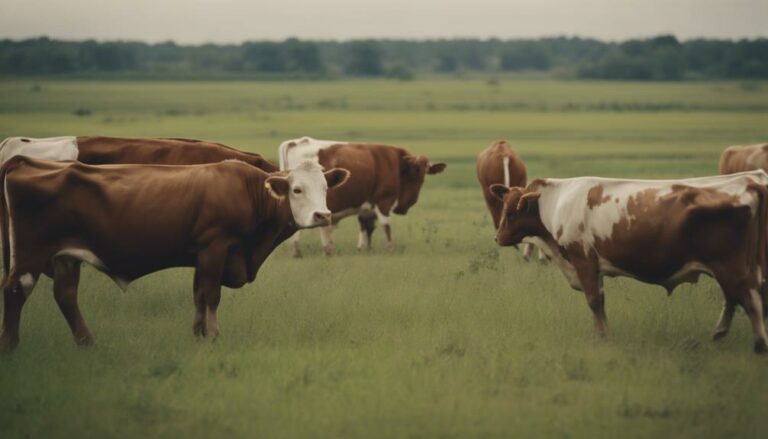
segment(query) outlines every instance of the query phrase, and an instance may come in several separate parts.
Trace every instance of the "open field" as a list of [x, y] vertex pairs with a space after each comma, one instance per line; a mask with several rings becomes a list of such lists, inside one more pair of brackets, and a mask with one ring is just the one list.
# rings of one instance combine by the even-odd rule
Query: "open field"
[[581, 293], [573, 292], [555, 266], [524, 262], [516, 250], [497, 247], [474, 173], [474, 155], [495, 139], [508, 138], [527, 162], [530, 176], [690, 177], [716, 173], [718, 155], [725, 145], [768, 141], [768, 83], [645, 83], [504, 81], [493, 86], [481, 81], [397, 82], [58, 82], [0, 81], [0, 136], [112, 135], [189, 137], [216, 140], [274, 158], [279, 141], [303, 135], [334, 139], [358, 139], [397, 144], [449, 163], [446, 173], [428, 179], [419, 202], [407, 217], [394, 217], [395, 252], [384, 251], [382, 231], [376, 231], [372, 253], [357, 255], [355, 220], [345, 220], [334, 235], [339, 255], [322, 258], [316, 232], [304, 232], [305, 259], [292, 260], [288, 248], [277, 249], [252, 285], [224, 292], [219, 312], [222, 336], [214, 343], [192, 337], [191, 269], [168, 270], [139, 280], [124, 294], [105, 276], [87, 267], [80, 285], [81, 308], [97, 341], [94, 349], [77, 349], [52, 297], [50, 280], [42, 281], [24, 308], [20, 349], [13, 355], [0, 359], [0, 437], [140, 436], [335, 437], [768, 437], [768, 359], [752, 354], [751, 330], [741, 310], [728, 337], [715, 344], [708, 336], [720, 311], [721, 295], [713, 280], [679, 287], [669, 298], [663, 289], [626, 279], [606, 280], [606, 306], [612, 334], [604, 341], [592, 336], [592, 316]]

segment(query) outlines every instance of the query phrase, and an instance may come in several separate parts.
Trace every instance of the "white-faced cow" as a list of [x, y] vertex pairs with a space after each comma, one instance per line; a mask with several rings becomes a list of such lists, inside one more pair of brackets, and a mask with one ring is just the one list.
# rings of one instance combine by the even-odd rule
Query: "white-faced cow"
[[[441, 173], [447, 166], [443, 163], [431, 163], [427, 157], [413, 154], [402, 148], [386, 145], [325, 141], [304, 137], [283, 142], [279, 148], [281, 170], [291, 169], [302, 160], [311, 160], [326, 168], [341, 167], [351, 171], [350, 183], [328, 195], [328, 206], [333, 213], [333, 223], [347, 216], [357, 214], [360, 224], [358, 249], [370, 248], [375, 218], [383, 225], [389, 249], [393, 247], [389, 213], [404, 215], [417, 201], [426, 175]], [[330, 255], [334, 249], [331, 238], [332, 225], [321, 228], [321, 237], [325, 254]], [[301, 256], [298, 232], [294, 237], [294, 256]]]
[[[494, 184], [502, 184], [506, 186], [524, 187], [527, 182], [527, 172], [524, 162], [506, 141], [502, 140], [492, 144], [487, 148], [480, 152], [476, 161], [476, 171], [486, 205], [490, 213], [494, 226], [494, 231], [498, 228], [503, 206], [503, 202], [490, 191], [490, 186]], [[526, 260], [530, 258], [532, 244], [524, 244], [523, 256]], [[544, 259], [543, 253], [539, 250], [539, 259]]]
[[720, 157], [719, 166], [719, 173], [723, 175], [746, 171], [763, 169], [762, 170], [768, 171], [768, 143], [745, 146], [730, 146], [724, 150]]
[[49, 160], [76, 160], [91, 165], [112, 164], [152, 164], [185, 165], [212, 163], [230, 159], [243, 161], [267, 172], [275, 172], [279, 168], [258, 154], [239, 151], [223, 144], [191, 139], [165, 138], [130, 138], [91, 136], [43, 138], [14, 137], [5, 139], [0, 145], [0, 165], [15, 155], [22, 155], [34, 158]]
[[128, 165], [91, 166], [76, 162], [52, 162], [17, 156], [0, 167], [2, 236], [5, 278], [3, 331], [0, 342], [4, 348], [14, 348], [19, 340], [19, 323], [22, 306], [42, 273], [53, 278], [54, 296], [78, 343], [89, 344], [92, 338], [78, 307], [77, 294], [81, 262], [88, 262], [123, 286], [142, 276], [170, 267], [194, 267], [194, 301], [196, 312], [193, 329], [195, 334], [215, 337], [219, 332], [216, 314], [222, 286], [238, 288], [254, 280], [258, 270], [274, 248], [300, 228], [327, 225], [332, 217], [326, 203], [327, 189], [343, 185], [350, 173], [344, 169], [333, 169], [323, 173], [319, 165], [307, 161], [289, 172], [268, 174], [246, 163], [230, 160], [213, 164], [188, 166]]
[[721, 286], [725, 299], [725, 305], [714, 333], [715, 339], [724, 336], [729, 329], [736, 305], [741, 305], [751, 320], [754, 336], [754, 349], [765, 353], [768, 342], [763, 321], [766, 262], [766, 224], [768, 175], [761, 170], [730, 175], [678, 180], [626, 180], [588, 177], [568, 179], [536, 179], [525, 188], [494, 185], [490, 189], [504, 204], [496, 239], [503, 246], [526, 242], [536, 243], [558, 264], [572, 287], [585, 293], [588, 304], [593, 311], [597, 332], [602, 334], [608, 329], [604, 310], [603, 276], [629, 276], [645, 282], [664, 286], [670, 293], [679, 283], [696, 281], [701, 273], [713, 276]]

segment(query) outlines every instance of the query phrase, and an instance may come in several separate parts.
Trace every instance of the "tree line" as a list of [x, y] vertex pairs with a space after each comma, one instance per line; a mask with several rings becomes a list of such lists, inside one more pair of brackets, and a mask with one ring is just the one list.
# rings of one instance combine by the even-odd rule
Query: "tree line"
[[432, 74], [457, 75], [474, 73], [539, 72], [563, 77], [595, 79], [638, 80], [724, 79], [768, 79], [768, 39], [738, 40], [697, 39], [682, 41], [668, 34], [657, 37], [616, 42], [570, 37], [510, 40], [491, 39], [399, 40], [311, 41], [292, 38], [281, 41], [251, 41], [240, 44], [179, 45], [171, 42], [153, 44], [134, 42], [63, 41], [45, 37], [23, 40], [0, 40], [0, 76], [68, 76], [107, 77], [123, 75], [153, 78], [202, 78], [225, 77], [305, 78], [368, 77], [392, 77], [403, 79]]

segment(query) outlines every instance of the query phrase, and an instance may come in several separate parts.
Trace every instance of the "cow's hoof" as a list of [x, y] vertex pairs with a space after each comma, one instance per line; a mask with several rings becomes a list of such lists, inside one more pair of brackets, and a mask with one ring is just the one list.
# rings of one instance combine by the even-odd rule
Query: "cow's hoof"
[[333, 255], [333, 247], [324, 247], [323, 251], [324, 251], [325, 256], [329, 257]]
[[715, 340], [719, 340], [725, 337], [728, 333], [728, 329], [715, 329], [713, 333], [712, 334], [712, 339]]
[[19, 339], [10, 337], [3, 335], [0, 339], [0, 353], [6, 354], [14, 351], [19, 343]]
[[199, 338], [205, 337], [205, 325], [201, 322], [193, 324], [193, 334], [197, 337], [201, 337]]
[[755, 342], [754, 348], [754, 352], [757, 354], [768, 354], [768, 346], [764, 340], [760, 340]]
[[80, 347], [86, 347], [86, 348], [94, 345], [94, 341], [93, 337], [89, 334], [83, 336], [77, 337], [75, 339], [76, 344]]
[[302, 258], [303, 255], [302, 255], [301, 251], [295, 249], [292, 255], [293, 258]]

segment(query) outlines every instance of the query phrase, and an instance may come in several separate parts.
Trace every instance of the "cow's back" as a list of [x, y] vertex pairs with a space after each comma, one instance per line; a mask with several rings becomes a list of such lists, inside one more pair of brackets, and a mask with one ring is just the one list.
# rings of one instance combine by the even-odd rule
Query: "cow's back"
[[746, 146], [730, 146], [724, 150], [720, 157], [719, 166], [719, 174], [731, 174], [739, 172], [762, 169], [768, 172], [768, 144], [758, 144]]
[[66, 136], [62, 137], [44, 138], [14, 137], [6, 138], [0, 145], [0, 164], [6, 162], [12, 158], [19, 155], [44, 160], [76, 160], [79, 154], [76, 137], [71, 136]]
[[525, 187], [527, 179], [527, 173], [524, 163], [506, 141], [499, 141], [480, 152], [477, 158], [476, 167], [477, 177], [481, 187], [486, 204], [492, 216], [495, 226], [498, 227], [501, 212], [504, 204], [490, 192], [489, 187], [494, 184], [501, 184], [508, 186]]
[[93, 136], [81, 136], [76, 139], [79, 150], [79, 161], [92, 165], [109, 164], [150, 164], [191, 165], [213, 163], [232, 159], [244, 161], [267, 172], [275, 172], [278, 168], [257, 154], [243, 152], [219, 143], [191, 139], [171, 138], [128, 138]]
[[320, 140], [305, 136], [300, 138], [288, 140], [281, 143], [278, 148], [279, 162], [279, 169], [283, 171], [293, 169], [305, 161], [310, 161], [315, 163], [319, 163], [319, 152], [324, 149], [331, 147], [335, 145], [340, 145], [350, 143], [345, 141]]

